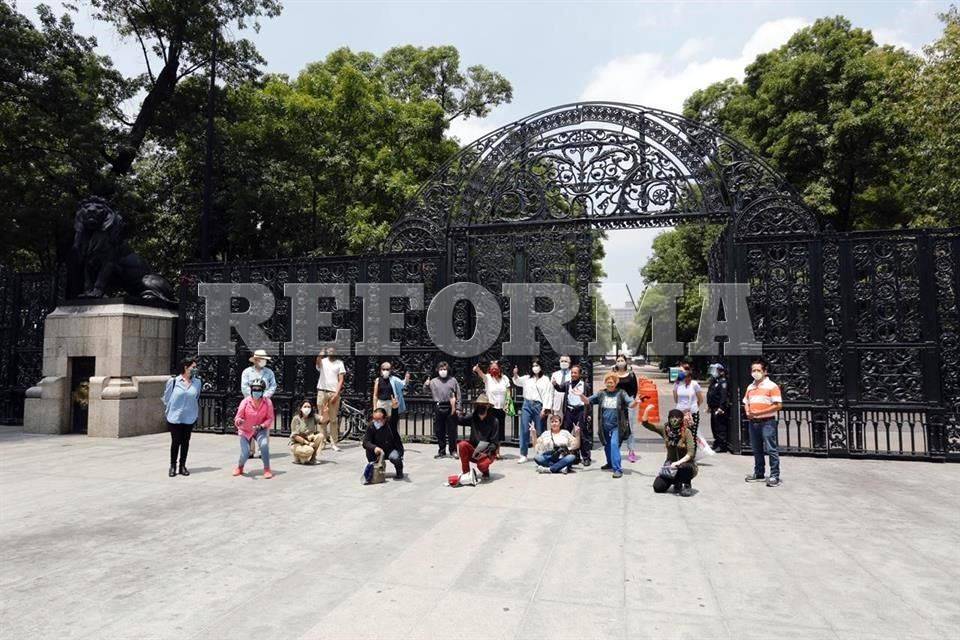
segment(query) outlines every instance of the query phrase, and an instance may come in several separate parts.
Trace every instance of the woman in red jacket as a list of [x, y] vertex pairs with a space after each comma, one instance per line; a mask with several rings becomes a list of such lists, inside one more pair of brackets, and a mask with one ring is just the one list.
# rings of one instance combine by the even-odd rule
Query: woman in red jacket
[[274, 411], [271, 399], [264, 396], [265, 384], [261, 379], [254, 379], [250, 385], [251, 396], [243, 398], [238, 408], [234, 422], [239, 434], [241, 452], [238, 465], [233, 472], [234, 477], [243, 474], [243, 466], [249, 457], [251, 440], [256, 440], [261, 452], [264, 470], [263, 478], [268, 479], [274, 477], [270, 470], [269, 453], [269, 431], [274, 422]]

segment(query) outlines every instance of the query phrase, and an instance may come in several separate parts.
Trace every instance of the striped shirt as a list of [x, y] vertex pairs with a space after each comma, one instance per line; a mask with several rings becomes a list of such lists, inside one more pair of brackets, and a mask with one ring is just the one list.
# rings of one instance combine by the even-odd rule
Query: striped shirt
[[749, 411], [751, 420], [774, 417], [777, 411], [773, 409], [773, 404], [782, 404], [783, 400], [779, 386], [766, 377], [759, 382], [752, 382], [747, 388], [743, 400], [743, 404]]

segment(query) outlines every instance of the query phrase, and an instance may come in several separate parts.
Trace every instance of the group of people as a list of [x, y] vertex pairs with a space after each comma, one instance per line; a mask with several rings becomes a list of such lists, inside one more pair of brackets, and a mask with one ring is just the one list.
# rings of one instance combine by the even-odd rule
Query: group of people
[[[559, 369], [547, 376], [539, 360], [532, 363], [529, 373], [522, 374], [516, 366], [508, 378], [497, 361], [472, 368], [484, 386], [468, 415], [463, 410], [462, 389], [445, 361], [437, 365], [435, 374], [422, 383], [433, 403], [433, 420], [438, 449], [435, 458], [453, 457], [459, 460], [460, 472], [446, 478], [450, 486], [475, 485], [490, 476], [490, 466], [500, 459], [507, 415], [520, 415], [520, 465], [532, 458], [539, 473], [567, 474], [574, 465], [592, 465], [593, 430], [585, 412], [592, 405], [599, 406], [599, 435], [606, 459], [601, 468], [617, 479], [623, 476], [621, 444], [626, 439], [629, 462], [636, 462], [636, 430], [641, 426], [663, 437], [667, 457], [654, 482], [653, 489], [660, 494], [673, 487], [679, 495], [692, 496], [691, 480], [696, 476], [700, 410], [706, 399], [689, 363], [682, 364], [673, 388], [674, 406], [661, 426], [650, 421], [654, 407], [641, 393], [635, 372], [622, 354], [603, 379], [603, 388], [587, 397], [581, 368], [565, 355], [559, 358]], [[339, 452], [339, 409], [347, 368], [332, 349], [318, 355], [315, 364], [318, 375], [316, 398], [305, 398], [292, 419], [289, 446], [294, 464], [314, 464], [326, 445]], [[384, 361], [371, 388], [371, 418], [361, 442], [367, 459], [363, 480], [370, 482], [389, 460], [394, 467], [396, 479], [403, 479], [404, 442], [399, 432], [399, 418], [407, 409], [405, 394], [410, 385], [410, 373], [401, 378], [394, 374], [390, 361]], [[250, 357], [251, 365], [241, 373], [241, 399], [233, 421], [239, 438], [240, 454], [232, 475], [243, 475], [246, 462], [258, 454], [263, 460], [263, 478], [271, 478], [269, 434], [275, 420], [272, 399], [278, 385], [267, 354], [259, 349]], [[768, 486], [780, 486], [776, 415], [782, 406], [781, 389], [766, 376], [767, 364], [760, 359], [752, 365], [752, 381], [742, 399], [756, 465], [746, 481], [766, 481]], [[196, 374], [197, 359], [187, 358], [181, 362], [180, 373], [168, 381], [163, 398], [171, 439], [169, 476], [189, 475], [186, 463], [191, 431], [198, 418], [201, 383]], [[730, 403], [724, 366], [711, 364], [711, 381], [706, 396], [716, 451], [727, 451]], [[513, 386], [521, 388], [523, 400], [518, 412], [512, 397]], [[458, 438], [460, 426], [469, 426], [467, 439]], [[765, 475], [765, 453], [770, 458], [770, 476]]]

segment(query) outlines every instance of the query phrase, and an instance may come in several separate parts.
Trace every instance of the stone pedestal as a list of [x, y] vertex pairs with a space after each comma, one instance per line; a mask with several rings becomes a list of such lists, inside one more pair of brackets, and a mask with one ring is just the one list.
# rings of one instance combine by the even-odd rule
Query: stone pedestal
[[93, 357], [95, 370], [89, 381], [88, 435], [98, 437], [121, 437], [160, 432], [165, 429], [161, 396], [171, 370], [172, 343], [177, 315], [173, 310], [120, 302], [60, 306], [46, 317], [44, 332], [43, 378], [38, 385], [27, 390], [24, 414], [24, 431], [34, 433], [56, 434], [70, 432], [70, 358]]

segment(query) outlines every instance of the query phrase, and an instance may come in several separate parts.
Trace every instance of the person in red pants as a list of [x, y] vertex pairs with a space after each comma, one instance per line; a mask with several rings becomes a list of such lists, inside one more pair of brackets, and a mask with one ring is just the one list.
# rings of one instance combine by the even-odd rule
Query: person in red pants
[[[482, 478], [489, 478], [489, 469], [495, 460], [499, 444], [499, 422], [490, 408], [490, 403], [486, 395], [481, 393], [474, 402], [474, 411], [469, 415], [465, 416], [460, 413], [457, 417], [458, 424], [470, 426], [469, 440], [459, 440], [457, 448], [462, 474], [448, 476], [448, 484], [453, 487], [463, 484], [475, 484], [479, 482], [477, 470]], [[471, 468], [471, 462], [477, 466], [475, 470]]]

